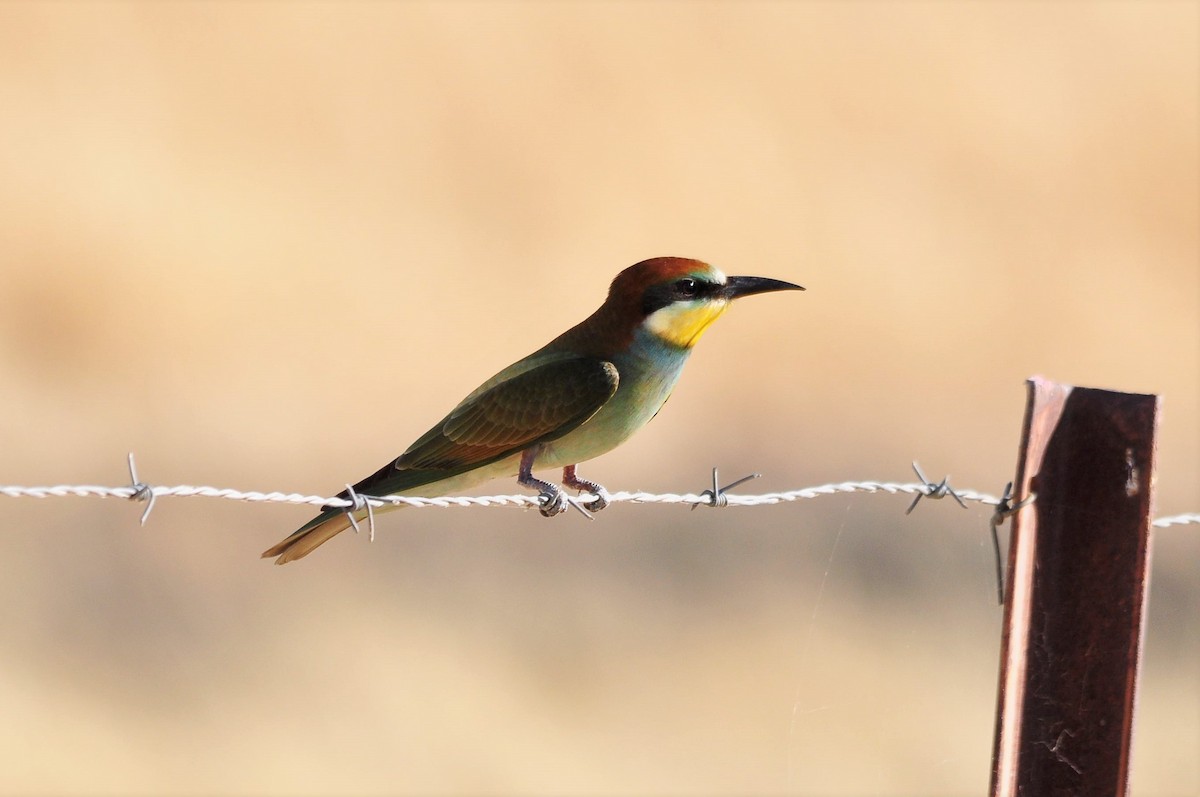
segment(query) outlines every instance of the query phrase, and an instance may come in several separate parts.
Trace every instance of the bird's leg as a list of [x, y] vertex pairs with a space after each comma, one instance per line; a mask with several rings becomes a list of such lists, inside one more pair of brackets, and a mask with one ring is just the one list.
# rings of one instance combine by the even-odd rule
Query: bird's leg
[[588, 492], [593, 494], [597, 497], [585, 505], [585, 508], [593, 512], [598, 512], [607, 507], [610, 501], [609, 493], [603, 486], [589, 480], [583, 479], [577, 476], [576, 471], [577, 465], [570, 465], [563, 468], [563, 485], [582, 492]]
[[550, 517], [566, 511], [568, 504], [566, 495], [558, 486], [535, 478], [532, 474], [533, 463], [539, 448], [534, 446], [523, 452], [521, 460], [518, 481], [520, 485], [538, 490], [540, 503], [539, 511], [543, 516]]

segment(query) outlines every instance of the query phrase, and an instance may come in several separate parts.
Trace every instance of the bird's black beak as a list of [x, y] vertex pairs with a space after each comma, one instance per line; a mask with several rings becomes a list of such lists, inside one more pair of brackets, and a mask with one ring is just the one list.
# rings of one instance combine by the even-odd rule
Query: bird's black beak
[[724, 296], [730, 300], [744, 296], [784, 290], [806, 290], [801, 286], [779, 280], [769, 278], [748, 276], [734, 276], [728, 278], [723, 290]]

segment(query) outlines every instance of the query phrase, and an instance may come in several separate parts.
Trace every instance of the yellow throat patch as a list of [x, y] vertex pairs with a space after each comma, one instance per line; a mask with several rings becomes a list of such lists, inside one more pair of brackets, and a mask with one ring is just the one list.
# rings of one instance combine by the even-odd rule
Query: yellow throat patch
[[645, 320], [644, 325], [647, 330], [666, 342], [680, 348], [692, 348], [703, 332], [728, 308], [729, 301], [708, 299], [691, 302], [671, 304], [652, 313]]

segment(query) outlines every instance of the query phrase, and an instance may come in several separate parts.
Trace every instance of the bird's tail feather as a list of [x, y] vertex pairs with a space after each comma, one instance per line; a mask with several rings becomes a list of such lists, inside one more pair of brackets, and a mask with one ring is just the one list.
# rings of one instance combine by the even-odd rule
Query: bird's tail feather
[[340, 509], [323, 513], [274, 546], [263, 552], [262, 558], [278, 557], [274, 563], [280, 565], [302, 558], [330, 539], [350, 527], [352, 523], [349, 514]]

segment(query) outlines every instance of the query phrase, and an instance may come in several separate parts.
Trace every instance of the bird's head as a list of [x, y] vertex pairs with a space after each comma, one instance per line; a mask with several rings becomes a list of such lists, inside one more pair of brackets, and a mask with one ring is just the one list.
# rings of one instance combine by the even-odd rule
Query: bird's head
[[674, 347], [690, 349], [707, 327], [723, 313], [734, 299], [754, 294], [784, 290], [805, 290], [800, 286], [771, 278], [740, 276], [726, 277], [719, 269], [698, 260], [673, 257], [662, 257], [642, 261], [622, 271], [613, 281], [606, 304], [609, 309], [619, 310], [629, 324], [639, 327]]

